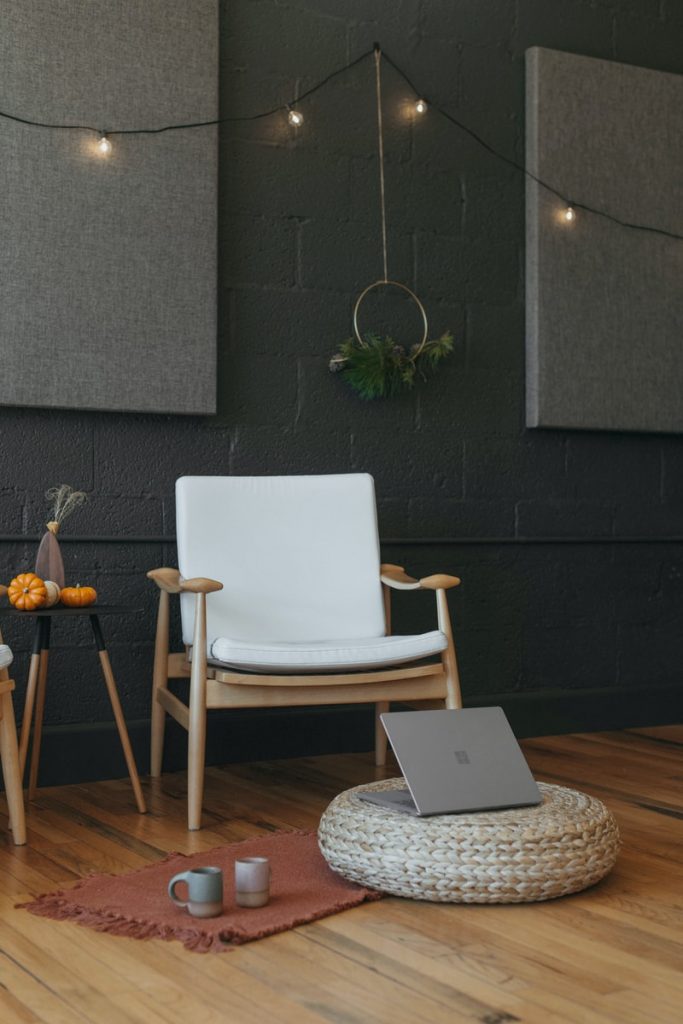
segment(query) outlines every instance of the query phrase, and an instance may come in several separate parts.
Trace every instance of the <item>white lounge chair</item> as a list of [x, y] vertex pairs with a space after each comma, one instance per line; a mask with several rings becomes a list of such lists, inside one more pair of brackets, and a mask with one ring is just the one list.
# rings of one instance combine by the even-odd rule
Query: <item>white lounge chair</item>
[[[394, 700], [443, 700], [447, 707], [461, 707], [461, 694], [445, 590], [461, 582], [454, 576], [438, 575], [413, 580], [397, 565], [381, 565], [373, 478], [364, 473], [343, 475], [275, 477], [182, 477], [176, 484], [177, 537], [179, 569], [161, 568], [147, 573], [161, 589], [156, 639], [152, 702], [151, 775], [160, 776], [166, 712], [188, 730], [188, 828], [200, 829], [205, 755], [206, 713], [208, 709], [375, 703], [377, 717]], [[409, 637], [390, 634], [390, 589], [435, 591], [438, 629]], [[169, 594], [180, 593], [184, 653], [169, 653]], [[169, 690], [169, 679], [190, 677], [189, 706]], [[377, 720], [376, 762], [385, 763], [386, 738]]]

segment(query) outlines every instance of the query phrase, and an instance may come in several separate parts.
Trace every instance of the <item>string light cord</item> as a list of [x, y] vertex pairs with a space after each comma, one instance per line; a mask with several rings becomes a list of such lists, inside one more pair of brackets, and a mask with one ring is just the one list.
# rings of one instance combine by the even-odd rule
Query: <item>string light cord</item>
[[503, 154], [488, 143], [483, 137], [416, 88], [405, 71], [383, 51], [383, 58], [406, 83], [416, 96], [420, 97], [446, 120], [473, 139], [476, 143], [495, 157], [518, 171], [567, 204], [570, 208], [579, 209], [604, 218], [623, 227], [657, 234], [677, 240], [683, 240], [683, 235], [660, 228], [627, 221], [605, 211], [568, 197], [553, 186], [537, 176], [517, 161]]
[[223, 117], [215, 119], [164, 125], [154, 128], [106, 129], [92, 125], [49, 123], [25, 118], [0, 110], [0, 117], [30, 126], [58, 130], [81, 130], [108, 136], [159, 134], [170, 131], [199, 128], [231, 123], [248, 122], [264, 119], [289, 110], [297, 103], [305, 100], [323, 88], [334, 79], [356, 67], [374, 53], [374, 48], [364, 52], [357, 58], [332, 72], [293, 100], [251, 115]]
[[[54, 130], [71, 130], [92, 132], [106, 138], [122, 135], [154, 135], [172, 131], [194, 129], [232, 123], [243, 123], [261, 120], [292, 109], [294, 103], [301, 103], [339, 77], [378, 53], [380, 45], [376, 44], [352, 61], [333, 71], [289, 103], [282, 103], [255, 114], [163, 125], [155, 128], [105, 129], [92, 125], [53, 123], [30, 119], [0, 110], [0, 118], [28, 126]], [[416, 88], [409, 75], [382, 49], [381, 56], [403, 80], [420, 100], [459, 130], [468, 136], [492, 156], [516, 170], [570, 207], [605, 219], [624, 228], [651, 233], [683, 242], [683, 235], [666, 229], [628, 221], [606, 211], [566, 196], [555, 187], [531, 172], [522, 164], [496, 149], [474, 130]]]

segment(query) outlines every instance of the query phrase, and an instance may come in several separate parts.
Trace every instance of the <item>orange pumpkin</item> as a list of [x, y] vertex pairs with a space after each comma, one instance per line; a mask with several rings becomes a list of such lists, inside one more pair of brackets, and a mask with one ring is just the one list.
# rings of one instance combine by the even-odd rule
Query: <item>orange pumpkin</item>
[[63, 588], [60, 593], [60, 599], [63, 604], [69, 607], [83, 607], [91, 605], [97, 600], [97, 593], [94, 587], [77, 584], [76, 586]]
[[8, 598], [11, 604], [19, 610], [34, 611], [44, 606], [47, 600], [47, 592], [43, 580], [34, 573], [29, 572], [17, 575], [10, 583], [8, 589]]

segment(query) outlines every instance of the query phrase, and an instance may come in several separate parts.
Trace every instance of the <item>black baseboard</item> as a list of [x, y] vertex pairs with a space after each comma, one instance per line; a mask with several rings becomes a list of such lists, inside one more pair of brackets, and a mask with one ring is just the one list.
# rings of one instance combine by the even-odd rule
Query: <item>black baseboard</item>
[[[323, 708], [291, 708], [262, 711], [213, 711], [208, 717], [207, 764], [221, 764], [371, 750], [374, 730], [372, 709], [366, 705]], [[683, 683], [658, 688], [569, 690], [493, 695], [467, 698], [466, 705], [502, 705], [518, 738], [679, 723], [683, 721]], [[127, 772], [113, 722], [47, 727], [43, 736], [39, 785], [46, 786], [124, 777]], [[186, 734], [172, 719], [168, 720], [163, 771], [176, 771], [186, 767]], [[140, 774], [149, 772], [149, 721], [139, 720], [129, 722], [129, 731]]]

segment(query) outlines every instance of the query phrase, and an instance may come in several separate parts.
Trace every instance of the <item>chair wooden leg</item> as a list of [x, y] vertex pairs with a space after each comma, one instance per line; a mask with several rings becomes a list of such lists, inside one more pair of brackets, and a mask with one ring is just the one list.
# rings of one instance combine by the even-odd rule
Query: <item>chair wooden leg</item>
[[380, 720], [380, 715], [389, 711], [390, 705], [386, 700], [375, 704], [375, 765], [381, 767], [386, 764], [387, 746], [387, 734]]
[[163, 753], [165, 733], [166, 713], [162, 706], [157, 702], [155, 690], [152, 700], [151, 722], [150, 767], [150, 776], [157, 778], [162, 774]]
[[161, 591], [160, 595], [155, 646], [151, 716], [150, 776], [157, 777], [161, 776], [162, 767], [166, 714], [165, 710], [157, 699], [157, 694], [168, 687], [169, 616], [169, 594], [165, 591]]
[[462, 708], [462, 699], [457, 662], [445, 589], [437, 589], [436, 594], [438, 622], [439, 628], [447, 637], [448, 645], [442, 654], [442, 662], [446, 678], [447, 693], [446, 700], [446, 707], [450, 709]]
[[190, 727], [188, 737], [188, 830], [193, 831], [201, 829], [205, 762], [206, 715], [205, 709], [190, 717]]
[[26, 828], [20, 764], [15, 721], [11, 695], [9, 691], [0, 695], [0, 754], [11, 829], [15, 845], [24, 845], [26, 841]]
[[[386, 764], [387, 746], [387, 736], [380, 720], [380, 715], [389, 711], [390, 706], [389, 702], [384, 701], [375, 703], [375, 763], [376, 767], [382, 767]], [[391, 588], [382, 584], [385, 619], [385, 635], [391, 635]]]
[[[194, 643], [193, 647], [190, 686], [188, 744], [188, 829], [192, 831], [201, 829], [201, 821], [204, 781], [206, 733], [206, 650], [205, 643]], [[205, 594], [196, 594], [195, 637], [205, 636], [206, 623]]]

